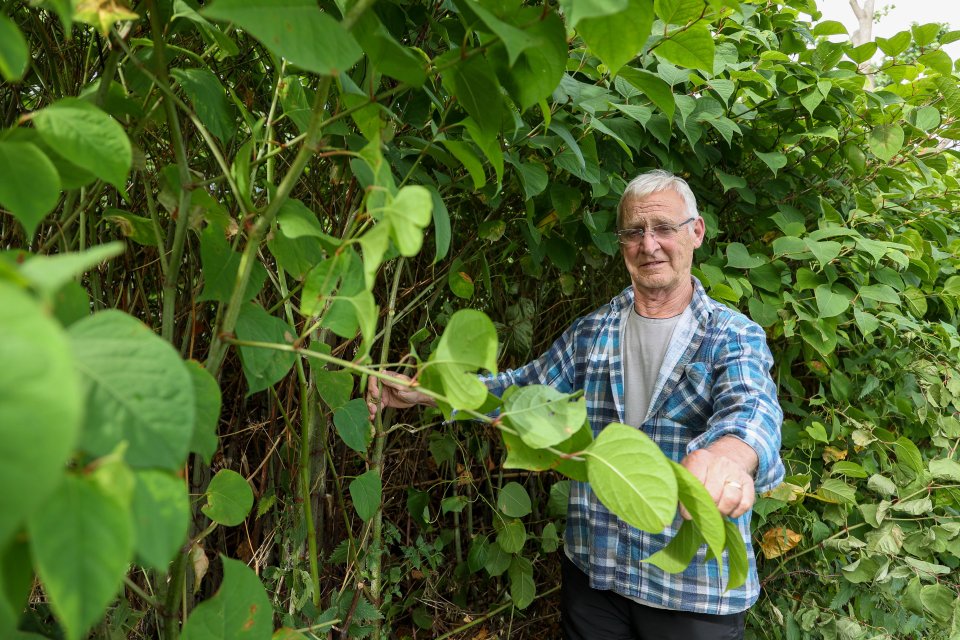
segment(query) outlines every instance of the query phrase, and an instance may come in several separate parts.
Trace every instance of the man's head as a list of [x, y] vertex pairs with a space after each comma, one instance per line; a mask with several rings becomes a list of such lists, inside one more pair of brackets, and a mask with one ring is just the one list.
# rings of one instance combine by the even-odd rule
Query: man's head
[[668, 313], [680, 302], [688, 303], [692, 288], [690, 277], [694, 250], [701, 245], [704, 237], [704, 222], [697, 212], [695, 198], [686, 181], [665, 171], [655, 170], [640, 175], [627, 185], [618, 207], [618, 232], [622, 254], [633, 284], [639, 307], [646, 305], [658, 309], [663, 305]]

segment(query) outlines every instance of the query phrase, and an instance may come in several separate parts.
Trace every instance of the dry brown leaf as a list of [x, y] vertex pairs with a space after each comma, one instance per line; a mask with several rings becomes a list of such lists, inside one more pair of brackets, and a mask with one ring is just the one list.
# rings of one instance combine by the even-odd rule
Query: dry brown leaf
[[825, 463], [829, 463], [844, 460], [847, 458], [848, 453], [846, 449], [841, 449], [831, 446], [827, 446], [823, 449], [822, 457]]
[[777, 527], [767, 530], [763, 535], [761, 545], [761, 549], [765, 558], [772, 559], [780, 556], [797, 546], [803, 539], [802, 535], [784, 527]]
[[207, 572], [209, 565], [209, 561], [202, 547], [198, 544], [194, 544], [189, 553], [189, 557], [192, 564], [195, 576], [193, 592], [197, 593], [202, 580]]

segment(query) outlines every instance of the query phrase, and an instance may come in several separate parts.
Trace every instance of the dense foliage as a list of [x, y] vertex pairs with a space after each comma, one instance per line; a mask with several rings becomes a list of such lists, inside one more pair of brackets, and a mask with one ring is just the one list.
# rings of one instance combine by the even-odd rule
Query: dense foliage
[[[712, 296], [742, 310], [767, 329], [783, 405], [787, 483], [758, 501], [754, 523], [764, 591], [749, 620], [749, 638], [950, 637], [960, 632], [956, 571], [960, 563], [960, 364], [956, 151], [960, 95], [953, 62], [938, 47], [960, 36], [932, 23], [857, 47], [836, 40], [843, 26], [818, 19], [813, 0], [580, 0], [528, 7], [518, 2], [314, 2], [310, 0], [147, 0], [128, 9], [110, 0], [13, 1], [0, 14], [0, 203], [0, 278], [0, 483], [0, 635], [236, 638], [297, 637], [485, 637], [542, 637], [555, 617], [555, 561], [565, 504], [565, 482], [548, 468], [604, 486], [603, 469], [621, 469], [629, 521], [654, 529], [695, 491], [645, 442], [614, 427], [594, 440], [583, 424], [582, 401], [535, 388], [505, 396], [498, 421], [482, 416], [494, 406], [468, 372], [520, 364], [542, 350], [574, 317], [603, 303], [628, 283], [616, 251], [614, 208], [626, 180], [645, 168], [662, 167], [686, 176], [700, 199], [709, 234], [694, 270]], [[361, 389], [384, 368], [413, 372], [442, 409], [368, 421]], [[706, 507], [694, 521], [713, 550], [727, 545], [731, 581], [743, 563]], [[877, 54], [884, 62], [871, 82], [859, 66]], [[659, 563], [682, 563], [685, 549], [675, 549]]]

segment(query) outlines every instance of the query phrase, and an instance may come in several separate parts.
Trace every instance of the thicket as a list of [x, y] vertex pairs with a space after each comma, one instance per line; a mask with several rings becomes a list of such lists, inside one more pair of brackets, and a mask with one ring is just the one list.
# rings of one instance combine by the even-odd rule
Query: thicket
[[[754, 522], [764, 593], [748, 619], [748, 638], [950, 638], [960, 633], [957, 569], [960, 564], [960, 367], [957, 182], [960, 97], [954, 64], [939, 46], [960, 36], [931, 23], [857, 47], [829, 40], [845, 29], [819, 19], [813, 0], [597, 0], [528, 5], [517, 2], [314, 2], [310, 0], [145, 0], [128, 8], [109, 0], [11, 1], [0, 16], [0, 250], [0, 636], [268, 638], [328, 637], [549, 637], [556, 618], [556, 552], [562, 533], [566, 480], [548, 469], [603, 485], [604, 460], [634, 475], [608, 495], [633, 491], [623, 516], [653, 529], [692, 491], [656, 452], [614, 429], [610, 440], [582, 429], [582, 401], [534, 389], [507, 397], [501, 422], [472, 420], [490, 407], [464, 370], [506, 368], [538, 354], [577, 316], [602, 304], [627, 284], [614, 237], [614, 207], [626, 180], [645, 168], [663, 167], [689, 178], [709, 229], [694, 270], [712, 296], [744, 311], [768, 330], [783, 407], [787, 483], [758, 501]], [[416, 373], [443, 408], [423, 414], [391, 412], [370, 425], [362, 397], [365, 378], [385, 369]], [[728, 542], [707, 508], [695, 526], [717, 551]], [[874, 84], [859, 65], [883, 54]], [[724, 556], [735, 580], [739, 556], [734, 544]]]

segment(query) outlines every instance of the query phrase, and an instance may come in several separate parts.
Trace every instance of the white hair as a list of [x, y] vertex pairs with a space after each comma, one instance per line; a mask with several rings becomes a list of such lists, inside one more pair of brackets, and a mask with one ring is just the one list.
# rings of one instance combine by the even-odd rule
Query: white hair
[[699, 217], [695, 196], [686, 181], [682, 178], [662, 169], [655, 169], [639, 175], [629, 182], [625, 188], [617, 207], [617, 229], [622, 228], [624, 203], [629, 199], [641, 199], [654, 193], [666, 190], [672, 190], [680, 196], [684, 204], [688, 217]]

